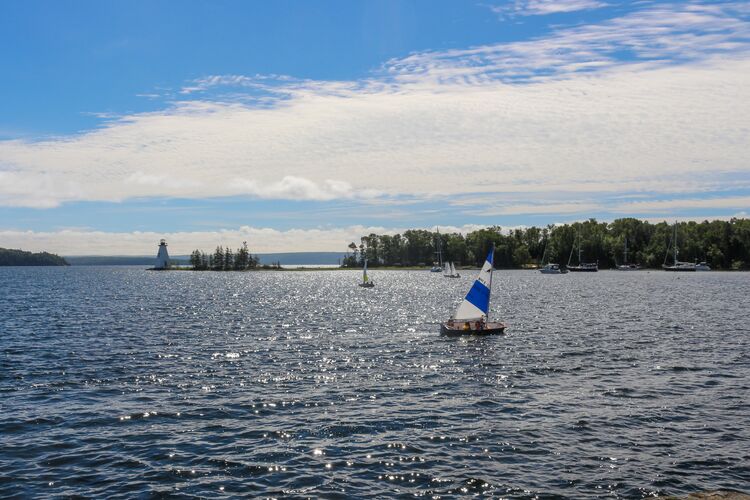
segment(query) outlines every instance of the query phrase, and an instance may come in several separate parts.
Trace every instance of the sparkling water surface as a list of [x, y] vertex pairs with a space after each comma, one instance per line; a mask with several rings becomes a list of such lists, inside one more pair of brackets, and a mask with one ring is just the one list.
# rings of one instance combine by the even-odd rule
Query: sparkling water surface
[[439, 337], [438, 326], [469, 288], [474, 272], [452, 280], [430, 272], [370, 270], [376, 288], [358, 288], [359, 271], [325, 271], [224, 273], [149, 272], [133, 267], [75, 267], [67, 268], [0, 268], [0, 497], [55, 497], [77, 495], [114, 498], [161, 496], [190, 497], [272, 496], [345, 498], [480, 495], [514, 498], [640, 497], [717, 489], [750, 490], [750, 273], [601, 272], [594, 274], [543, 275], [532, 271], [497, 271], [493, 283], [493, 317], [509, 324], [506, 335], [480, 338]]

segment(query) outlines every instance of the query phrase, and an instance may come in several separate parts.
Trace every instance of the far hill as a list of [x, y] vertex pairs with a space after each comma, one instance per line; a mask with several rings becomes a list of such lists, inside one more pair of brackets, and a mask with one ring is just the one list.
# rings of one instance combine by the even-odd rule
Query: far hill
[[63, 258], [57, 255], [46, 252], [33, 253], [21, 250], [0, 248], [0, 266], [66, 266], [70, 264]]

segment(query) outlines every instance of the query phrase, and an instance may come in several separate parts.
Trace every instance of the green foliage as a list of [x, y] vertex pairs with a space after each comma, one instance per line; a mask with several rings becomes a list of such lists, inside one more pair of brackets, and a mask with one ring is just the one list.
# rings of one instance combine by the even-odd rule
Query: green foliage
[[[526, 265], [541, 264], [542, 260], [561, 264], [578, 263], [577, 240], [580, 236], [581, 260], [588, 262], [598, 262], [603, 269], [625, 263], [625, 240], [627, 239], [627, 262], [650, 268], [659, 268], [672, 254], [667, 255], [674, 230], [672, 225], [665, 222], [654, 224], [633, 218], [622, 218], [607, 224], [591, 219], [570, 224], [509, 230], [505, 235], [497, 225], [465, 234], [441, 233], [423, 230], [407, 230], [403, 234], [389, 235], [371, 234], [363, 238], [360, 246], [352, 244], [348, 247], [353, 251], [343, 259], [343, 267], [361, 267], [366, 253], [369, 267], [432, 265], [439, 242], [445, 261], [452, 261], [459, 265], [481, 265], [494, 242], [495, 248], [494, 262], [497, 268], [518, 268]], [[750, 219], [733, 219], [729, 221], [710, 221], [680, 223], [677, 227], [679, 259], [683, 261], [706, 261], [715, 269], [744, 269], [750, 261]]]
[[236, 270], [240, 271], [257, 268], [259, 264], [259, 260], [257, 256], [252, 255], [248, 249], [247, 242], [243, 242], [239, 250], [235, 253], [228, 247], [225, 249], [219, 245], [211, 256], [199, 250], [195, 250], [191, 253], [190, 262], [193, 270], [201, 271], [205, 270], [226, 271]]
[[19, 250], [0, 248], [0, 266], [65, 266], [69, 265], [65, 259], [57, 255], [45, 252], [35, 253]]

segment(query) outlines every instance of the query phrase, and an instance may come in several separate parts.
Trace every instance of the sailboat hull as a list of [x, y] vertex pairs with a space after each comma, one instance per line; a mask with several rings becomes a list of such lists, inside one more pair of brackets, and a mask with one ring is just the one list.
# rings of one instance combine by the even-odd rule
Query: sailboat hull
[[359, 286], [365, 288], [371, 288], [375, 286], [375, 284], [371, 282], [367, 282], [363, 283], [360, 283]]
[[695, 267], [679, 266], [680, 265], [674, 266], [666, 266], [667, 265], [663, 266], [663, 271], [676, 272], [694, 272], [696, 271]]
[[566, 269], [571, 272], [598, 272], [598, 268], [597, 267], [575, 266], [571, 266]]
[[[474, 322], [455, 322], [452, 327], [447, 324], [449, 323], [441, 323], [441, 335], [453, 336], [470, 335], [479, 336], [486, 335], [492, 335], [503, 334], [506, 327], [506, 325], [502, 323], [485, 323], [484, 328], [476, 329]], [[467, 323], [470, 328], [464, 328]]]

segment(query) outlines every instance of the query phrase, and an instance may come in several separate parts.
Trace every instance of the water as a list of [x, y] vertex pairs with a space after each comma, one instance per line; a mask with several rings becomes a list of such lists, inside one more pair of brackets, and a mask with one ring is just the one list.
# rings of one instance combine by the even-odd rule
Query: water
[[480, 494], [517, 498], [639, 497], [716, 489], [750, 489], [750, 415], [749, 274], [737, 273], [606, 272], [548, 277], [531, 271], [496, 272], [492, 299], [498, 317], [510, 324], [506, 335], [486, 338], [445, 338], [437, 335], [438, 324], [467, 289], [474, 276], [451, 280], [428, 272], [371, 271], [376, 288], [358, 288], [361, 272], [335, 271], [231, 273], [147, 272], [139, 268], [74, 267], [70, 268], [0, 268], [0, 497], [55, 497], [75, 495], [116, 498], [140, 496], [323, 496], [332, 498]]

